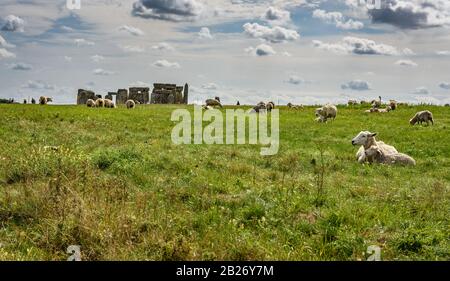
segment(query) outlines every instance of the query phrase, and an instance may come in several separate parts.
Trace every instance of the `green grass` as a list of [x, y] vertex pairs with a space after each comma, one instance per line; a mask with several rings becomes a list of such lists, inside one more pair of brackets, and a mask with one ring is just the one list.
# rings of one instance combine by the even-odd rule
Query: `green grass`
[[[366, 248], [371, 245], [380, 246], [383, 260], [449, 260], [450, 169], [450, 108], [428, 106], [402, 107], [388, 114], [365, 114], [362, 107], [340, 107], [337, 120], [326, 124], [314, 123], [314, 108], [310, 107], [297, 111], [281, 108], [280, 121], [281, 145], [278, 155], [267, 157], [260, 156], [260, 147], [249, 145], [173, 145], [170, 138], [173, 125], [169, 118], [176, 106], [140, 106], [136, 110], [116, 109], [91, 109], [79, 106], [0, 105], [0, 260], [65, 260], [68, 256], [66, 250], [69, 245], [81, 245], [82, 258], [86, 260], [367, 260]], [[357, 164], [355, 157], [357, 148], [351, 146], [350, 140], [363, 129], [378, 132], [378, 138], [415, 158], [418, 166], [408, 167]], [[410, 126], [408, 121], [416, 111], [430, 109], [437, 120], [434, 126]]]

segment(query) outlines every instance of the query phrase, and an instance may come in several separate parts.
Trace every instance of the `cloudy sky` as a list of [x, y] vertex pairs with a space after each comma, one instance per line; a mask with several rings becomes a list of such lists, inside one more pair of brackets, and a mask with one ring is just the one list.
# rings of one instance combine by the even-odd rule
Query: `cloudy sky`
[[190, 103], [198, 102], [218, 95], [227, 103], [255, 104], [260, 101], [290, 102], [306, 104], [345, 102], [349, 99], [372, 99], [381, 95], [383, 99], [394, 99], [411, 102], [429, 102], [441, 104], [450, 102], [450, 0], [381, 0], [381, 6], [371, 5], [372, 0], [324, 0], [82, 0], [80, 9], [69, 9], [65, 0], [1, 0], [0, 16], [0, 97], [21, 99], [43, 95], [52, 96], [57, 104], [75, 103], [77, 88], [91, 89], [100, 94], [131, 86], [151, 85], [156, 82], [191, 84]]

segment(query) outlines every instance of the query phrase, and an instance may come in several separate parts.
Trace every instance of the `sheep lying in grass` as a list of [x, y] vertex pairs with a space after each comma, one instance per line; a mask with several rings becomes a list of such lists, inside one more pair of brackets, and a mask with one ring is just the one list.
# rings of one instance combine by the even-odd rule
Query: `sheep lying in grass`
[[424, 122], [426, 122], [428, 126], [430, 121], [434, 126], [434, 122], [433, 115], [430, 111], [426, 110], [427, 111], [423, 111], [416, 113], [414, 117], [409, 121], [411, 125], [415, 125], [417, 123], [421, 124]]
[[291, 103], [288, 103], [287, 106], [288, 108], [297, 110], [303, 107], [302, 105], [295, 105]]
[[373, 108], [370, 109], [365, 111], [367, 113], [387, 113], [391, 111], [392, 110], [390, 106], [387, 106], [385, 109]]
[[221, 108], [223, 107], [221, 103], [216, 96], [216, 99], [210, 99], [206, 100], [206, 106], [210, 106], [212, 107], [219, 106]]
[[384, 154], [379, 147], [375, 145], [376, 146], [372, 146], [365, 150], [366, 159], [367, 158], [375, 160], [375, 162], [385, 164], [392, 165], [396, 164], [401, 165], [410, 165], [415, 166], [416, 162], [413, 158], [408, 155], [401, 153], [388, 154]]
[[94, 102], [96, 103], [96, 107], [100, 108], [105, 106], [105, 102], [104, 99], [100, 98], [99, 98]]
[[39, 100], [39, 104], [42, 105], [46, 105], [50, 102], [53, 102], [52, 98], [43, 96], [41, 96]]
[[109, 99], [104, 99], [104, 106], [107, 108], [116, 108], [116, 107], [113, 101]]
[[323, 122], [327, 122], [329, 118], [330, 119], [335, 119], [337, 115], [337, 110], [336, 106], [329, 104], [327, 104], [321, 108], [317, 108], [315, 112], [316, 118], [317, 116], [316, 121]]
[[372, 108], [380, 108], [382, 104], [382, 99], [380, 95], [378, 100], [372, 100], [371, 102]]
[[137, 106], [136, 105], [135, 101], [131, 100], [127, 100], [125, 104], [126, 104], [127, 109], [133, 109]]
[[358, 105], [358, 102], [355, 100], [349, 100], [348, 102], [348, 106], [351, 106]]
[[90, 99], [88, 99], [86, 103], [87, 107], [93, 108], [91, 107], [96, 107], [96, 104], [94, 100]]
[[391, 110], [396, 110], [398, 106], [397, 103], [398, 102], [394, 100], [390, 100], [389, 107], [390, 105]]
[[389, 154], [394, 154], [398, 153], [395, 147], [388, 145], [381, 141], [376, 141], [375, 137], [378, 133], [372, 133], [368, 131], [361, 131], [352, 141], [353, 146], [359, 145], [361, 146], [356, 154], [357, 160], [361, 164], [367, 162], [374, 162], [372, 157], [366, 158], [365, 150], [370, 148], [372, 146], [377, 146], [384, 155]]

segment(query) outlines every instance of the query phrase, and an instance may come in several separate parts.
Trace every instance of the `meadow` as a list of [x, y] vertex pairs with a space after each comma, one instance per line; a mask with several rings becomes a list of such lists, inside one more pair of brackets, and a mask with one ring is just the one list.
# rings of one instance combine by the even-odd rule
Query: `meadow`
[[[382, 260], [450, 260], [449, 226], [450, 202], [450, 108], [434, 106], [405, 106], [387, 114], [366, 114], [362, 106], [340, 106], [336, 121], [323, 124], [314, 122], [314, 107], [306, 107], [298, 111], [280, 108], [280, 150], [276, 156], [260, 156], [260, 145], [174, 145], [170, 137], [174, 123], [169, 119], [173, 110], [182, 107], [194, 111], [192, 106], [147, 105], [132, 109], [93, 109], [75, 106], [0, 105], [0, 260], [67, 260], [67, 246], [80, 245], [83, 260], [364, 260], [368, 259], [367, 247], [374, 245], [380, 247]], [[351, 145], [351, 139], [365, 129], [379, 134], [377, 138], [414, 157], [418, 164], [414, 167], [358, 164], [354, 155], [358, 148]], [[416, 112], [425, 109], [432, 111], [435, 118], [435, 126], [412, 126], [407, 122]]]

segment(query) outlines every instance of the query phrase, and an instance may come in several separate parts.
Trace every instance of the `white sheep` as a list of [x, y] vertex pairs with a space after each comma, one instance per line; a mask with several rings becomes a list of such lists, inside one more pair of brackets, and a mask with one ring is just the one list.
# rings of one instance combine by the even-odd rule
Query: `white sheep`
[[116, 108], [116, 107], [113, 101], [109, 99], [104, 99], [104, 104], [105, 102], [104, 106], [107, 108]]
[[86, 103], [87, 107], [96, 107], [96, 104], [94, 100], [92, 99], [88, 99]]
[[95, 101], [96, 103], [96, 107], [104, 107], [105, 105], [105, 100], [101, 98], [99, 98]]
[[337, 115], [337, 110], [336, 106], [329, 104], [327, 104], [321, 108], [317, 108], [315, 112], [316, 117], [319, 117], [315, 120], [319, 120], [322, 122], [327, 122], [328, 119], [335, 119]]
[[127, 109], [134, 109], [136, 106], [136, 104], [134, 100], [127, 100], [125, 104], [126, 104]]
[[358, 102], [355, 100], [349, 100], [348, 102], [348, 106], [351, 106], [358, 105]]
[[207, 99], [205, 103], [206, 103], [206, 106], [210, 106], [214, 107], [215, 106], [219, 106], [221, 108], [223, 107], [220, 101], [221, 100], [218, 100], [217, 96], [216, 99]]
[[365, 150], [370, 148], [372, 146], [376, 146], [382, 151], [383, 155], [388, 154], [394, 154], [399, 152], [392, 146], [388, 145], [381, 141], [376, 141], [375, 137], [378, 133], [372, 133], [368, 131], [361, 131], [352, 141], [353, 146], [359, 145], [361, 146], [356, 154], [357, 160], [361, 164], [367, 161], [369, 162], [373, 162], [373, 159], [371, 157], [367, 158], [365, 152]]
[[417, 123], [421, 124], [424, 122], [426, 122], [428, 126], [430, 121], [434, 126], [434, 122], [433, 115], [430, 111], [426, 110], [427, 111], [423, 111], [416, 113], [414, 117], [409, 121], [411, 125], [415, 125]]
[[386, 154], [384, 154], [378, 146], [372, 146], [364, 151], [367, 158], [369, 158], [373, 159], [378, 163], [386, 164], [391, 165], [397, 164], [402, 165], [410, 165], [414, 166], [416, 165], [416, 161], [410, 156], [406, 154], [402, 153]]
[[39, 100], [39, 104], [42, 105], [47, 105], [49, 101], [50, 102], [53, 102], [52, 98], [43, 96], [41, 96]]

